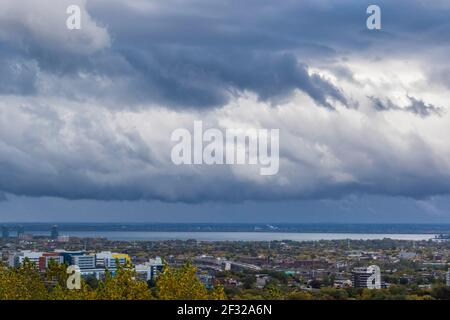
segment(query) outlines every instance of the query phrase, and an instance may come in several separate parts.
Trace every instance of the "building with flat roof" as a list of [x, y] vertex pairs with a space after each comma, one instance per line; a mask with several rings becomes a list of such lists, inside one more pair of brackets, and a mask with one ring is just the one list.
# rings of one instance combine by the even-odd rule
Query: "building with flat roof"
[[352, 283], [353, 287], [358, 288], [381, 289], [381, 272], [379, 267], [375, 265], [372, 265], [368, 267], [362, 267], [353, 269], [352, 274]]
[[31, 262], [36, 264], [38, 267], [39, 263], [39, 260], [43, 253], [44, 252], [36, 252], [28, 250], [24, 250], [24, 251], [17, 252], [10, 256], [9, 261], [9, 265], [12, 267], [17, 267], [24, 263], [26, 259]]
[[85, 254], [81, 255], [73, 255], [71, 258], [71, 265], [75, 265], [79, 267], [81, 270], [88, 269], [95, 269], [96, 267], [96, 258], [94, 254], [90, 254], [88, 255]]
[[156, 259], [151, 259], [147, 262], [143, 264], [139, 264], [135, 266], [135, 270], [139, 278], [146, 281], [154, 280], [163, 269], [163, 263], [161, 258], [159, 257], [154, 258]]
[[[74, 251], [56, 250], [53, 252], [39, 252], [28, 250], [24, 250], [13, 253], [9, 257], [9, 265], [13, 267], [18, 267], [27, 259], [38, 267], [41, 272], [45, 272], [51, 262], [76, 266], [82, 276], [93, 276], [99, 279], [104, 278], [107, 269], [114, 276], [118, 265], [124, 265], [131, 260], [128, 254], [114, 253], [110, 252], [88, 253], [85, 251]], [[151, 259], [146, 264], [137, 266], [136, 270], [140, 273], [143, 279], [148, 280], [154, 279], [162, 269], [163, 264], [161, 258], [157, 257], [156, 259]]]
[[113, 253], [108, 251], [104, 251], [96, 254], [96, 267], [99, 268], [116, 269], [119, 265], [122, 266], [130, 262], [131, 262], [131, 260], [128, 254]]

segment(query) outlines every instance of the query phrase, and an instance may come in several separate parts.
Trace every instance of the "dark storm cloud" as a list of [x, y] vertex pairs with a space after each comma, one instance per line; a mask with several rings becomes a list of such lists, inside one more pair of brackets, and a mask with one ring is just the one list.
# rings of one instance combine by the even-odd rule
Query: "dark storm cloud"
[[125, 52], [124, 56], [140, 76], [140, 90], [147, 88], [153, 97], [157, 97], [166, 103], [184, 107], [194, 106], [198, 107], [223, 106], [236, 91], [248, 91], [256, 93], [262, 101], [276, 101], [289, 95], [295, 88], [305, 92], [320, 105], [333, 109], [332, 105], [326, 100], [329, 98], [347, 105], [346, 99], [341, 91], [325, 79], [317, 75], [309, 75], [306, 66], [299, 63], [292, 54], [280, 54], [264, 52], [250, 52], [239, 50], [232, 52], [224, 52], [213, 50], [205, 51], [198, 48], [155, 48], [149, 55], [142, 52]]
[[368, 97], [371, 101], [374, 108], [379, 111], [386, 111], [393, 110], [409, 112], [417, 115], [421, 117], [427, 117], [433, 115], [441, 116], [441, 114], [445, 111], [441, 108], [435, 106], [431, 104], [428, 104], [421, 100], [407, 95], [408, 101], [409, 99], [409, 104], [403, 107], [398, 106], [389, 99], [382, 101], [381, 99], [374, 97]]
[[[166, 4], [154, 4], [159, 8], [153, 12], [135, 11], [125, 3], [115, 3], [95, 2], [88, 2], [88, 8], [93, 18], [106, 26], [114, 40], [111, 49], [86, 56], [78, 51], [65, 50], [54, 45], [49, 47], [28, 30], [17, 29], [23, 42], [27, 44], [21, 53], [37, 63], [42, 70], [75, 83], [62, 89], [58, 87], [53, 88], [58, 94], [76, 98], [81, 90], [88, 96], [108, 96], [124, 105], [147, 102], [154, 102], [177, 108], [196, 107], [219, 107], [227, 103], [231, 97], [248, 90], [258, 95], [261, 100], [274, 102], [287, 97], [296, 89], [303, 91], [322, 106], [333, 108], [329, 100], [346, 104], [346, 99], [341, 91], [325, 79], [317, 75], [308, 75], [306, 64], [297, 56], [302, 53], [306, 57], [312, 53], [323, 56], [331, 56], [335, 51], [324, 42], [314, 40], [315, 30], [319, 30], [316, 36], [326, 34], [314, 19], [331, 20], [334, 16], [332, 10], [323, 11], [311, 4], [300, 5], [287, 0], [276, 5], [270, 2], [230, 2], [225, 5], [218, 2], [195, 1], [170, 7], [171, 0]], [[111, 80], [111, 84], [102, 89], [80, 83], [79, 73], [105, 77]], [[28, 81], [34, 83], [30, 73]], [[310, 9], [310, 16], [304, 14]], [[28, 80], [24, 74], [22, 81]], [[350, 14], [356, 16], [356, 10]]]
[[[419, 1], [380, 1], [383, 17], [383, 31], [374, 34], [365, 29], [366, 9], [370, 3], [365, 1], [255, 1], [213, 1], [197, 0], [182, 2], [176, 0], [147, 2], [151, 9], [146, 8], [146, 1], [135, 0], [130, 3], [119, 1], [87, 1], [87, 8], [93, 20], [106, 27], [112, 39], [111, 47], [88, 54], [83, 50], [73, 50], [53, 44], [48, 46], [27, 29], [15, 28], [26, 46], [15, 44], [30, 60], [29, 64], [36, 62], [41, 69], [64, 79], [69, 84], [63, 88], [59, 86], [52, 87], [55, 93], [73, 98], [92, 97], [107, 97], [123, 106], [149, 102], [162, 104], [175, 108], [202, 108], [223, 106], [232, 97], [247, 91], [253, 92], [263, 101], [276, 102], [290, 96], [296, 89], [305, 92], [319, 105], [332, 109], [334, 101], [348, 106], [347, 99], [342, 91], [326, 79], [308, 72], [308, 67], [314, 60], [332, 61], [337, 53], [388, 46], [393, 52], [416, 45], [412, 38], [423, 38], [426, 43], [436, 43], [449, 40], [443, 34], [450, 30], [448, 19], [449, 7], [439, 3], [425, 4]], [[33, 92], [35, 82], [33, 70], [24, 70], [8, 85], [2, 80], [3, 91]], [[101, 86], [92, 83], [92, 77], [105, 77], [110, 84]], [[3, 78], [7, 79], [12, 70], [5, 70]], [[92, 43], [80, 41], [79, 47]], [[80, 74], [91, 76], [86, 79], [80, 78]], [[5, 43], [1, 50], [13, 44]]]
[[[42, 25], [22, 27], [29, 19], [11, 16], [0, 23], [0, 192], [37, 197], [50, 196], [71, 199], [121, 200], [156, 199], [171, 202], [231, 201], [335, 198], [351, 193], [366, 193], [420, 198], [449, 192], [446, 145], [439, 148], [413, 134], [401, 136], [401, 143], [384, 132], [399, 133], [382, 122], [367, 121], [364, 114], [329, 112], [319, 109], [308, 115], [300, 107], [279, 115], [275, 107], [265, 119], [255, 110], [249, 116], [243, 113], [227, 119], [233, 124], [248, 116], [262, 126], [281, 129], [282, 134], [293, 132], [290, 143], [282, 145], [282, 166], [280, 176], [270, 180], [253, 180], [242, 172], [228, 168], [214, 170], [193, 168], [175, 169], [167, 157], [170, 153], [163, 124], [172, 129], [191, 122], [191, 118], [171, 122], [181, 111], [196, 112], [222, 107], [234, 98], [249, 92], [257, 96], [257, 100], [274, 104], [288, 100], [296, 90], [306, 93], [318, 105], [329, 109], [354, 105], [353, 100], [341, 87], [346, 81], [356, 83], [350, 67], [352, 58], [342, 59], [347, 55], [363, 60], [366, 54], [378, 57], [379, 62], [388, 57], [413, 57], [448, 46], [450, 5], [444, 1], [377, 1], [382, 9], [382, 31], [372, 33], [366, 29], [366, 11], [369, 1], [287, 0], [270, 1], [254, 0], [243, 1], [181, 0], [150, 1], [140, 0], [87, 0], [87, 9], [96, 25], [77, 33], [69, 33], [63, 28], [65, 15], [52, 28]], [[373, 107], [381, 111], [400, 110], [420, 116], [425, 123], [430, 115], [444, 115], [443, 110], [412, 95], [407, 106], [400, 107], [386, 97], [370, 96]], [[140, 129], [130, 129], [121, 119], [129, 115], [118, 112], [137, 107], [153, 111], [155, 106], [164, 106], [179, 112], [142, 114], [128, 122]], [[314, 67], [332, 72], [336, 79], [314, 73]], [[44, 10], [35, 13], [38, 21], [47, 21]], [[437, 69], [448, 60], [429, 60]], [[21, 2], [8, 0], [11, 7], [20, 6]], [[448, 80], [448, 71], [441, 75]]]

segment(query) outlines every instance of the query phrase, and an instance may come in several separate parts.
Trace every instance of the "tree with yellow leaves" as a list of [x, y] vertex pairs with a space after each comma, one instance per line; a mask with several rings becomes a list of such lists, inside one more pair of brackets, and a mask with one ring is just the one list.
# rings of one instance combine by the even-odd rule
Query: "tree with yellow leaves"
[[198, 278], [196, 274], [197, 270], [191, 263], [188, 263], [179, 268], [172, 268], [166, 265], [162, 274], [160, 274], [156, 283], [156, 294], [159, 300], [205, 300], [209, 299], [218, 300], [222, 300], [226, 298], [224, 291], [222, 286], [218, 285], [209, 292]]
[[151, 293], [146, 282], [142, 280], [138, 280], [136, 272], [132, 268], [131, 264], [127, 263], [126, 265], [118, 267], [114, 275], [108, 271], [106, 273], [105, 280], [100, 282], [96, 292], [96, 299], [103, 300], [149, 300], [152, 298]]
[[27, 258], [19, 268], [9, 268], [3, 265], [0, 265], [0, 300], [41, 300], [46, 299], [48, 293], [43, 280], [40, 275], [35, 264], [30, 262]]
[[[45, 299], [58, 300], [145, 300], [154, 299], [146, 281], [139, 280], [131, 264], [128, 263], [124, 266], [119, 266], [113, 273], [107, 270], [105, 279], [98, 282], [97, 288], [90, 287], [85, 281], [81, 280], [81, 289], [71, 290], [67, 288], [67, 265], [50, 262], [45, 273], [40, 273], [35, 264], [26, 260], [19, 268], [10, 268], [0, 263], [0, 300], [41, 300]], [[195, 267], [189, 263], [180, 268], [172, 268], [166, 266], [158, 278], [154, 293], [157, 299], [172, 300], [186, 299], [191, 300], [221, 300], [226, 299], [224, 289], [220, 284], [216, 284], [212, 290], [207, 290], [197, 276]]]
[[50, 261], [47, 269], [45, 275], [46, 281], [48, 285], [49, 289], [49, 295], [48, 299], [53, 300], [90, 300], [95, 299], [96, 295], [94, 290], [87, 285], [82, 279], [81, 282], [81, 288], [72, 290], [68, 289], [67, 284], [68, 275], [67, 272], [67, 264], [59, 264], [53, 261]]

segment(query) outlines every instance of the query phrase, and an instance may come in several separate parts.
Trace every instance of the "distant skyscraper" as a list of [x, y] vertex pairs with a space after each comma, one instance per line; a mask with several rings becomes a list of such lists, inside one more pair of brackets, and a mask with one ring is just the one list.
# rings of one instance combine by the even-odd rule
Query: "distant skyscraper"
[[18, 229], [17, 234], [17, 238], [23, 238], [25, 233], [25, 231], [23, 226], [19, 226]]
[[2, 239], [8, 239], [9, 237], [9, 232], [8, 227], [4, 226], [2, 226]]
[[358, 288], [381, 289], [381, 274], [380, 269], [377, 265], [372, 265], [372, 266], [360, 268], [355, 268], [352, 272], [352, 281], [353, 287]]
[[56, 225], [54, 225], [51, 230], [51, 238], [53, 239], [57, 239], [59, 235], [58, 228]]

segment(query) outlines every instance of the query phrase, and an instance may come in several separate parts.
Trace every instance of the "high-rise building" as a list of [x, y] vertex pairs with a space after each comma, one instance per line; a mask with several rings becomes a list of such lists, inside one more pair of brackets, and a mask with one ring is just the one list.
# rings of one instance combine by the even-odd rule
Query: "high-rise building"
[[18, 228], [17, 234], [17, 238], [22, 239], [24, 237], [25, 233], [24, 227], [20, 225]]
[[2, 226], [2, 239], [6, 240], [7, 239], [9, 238], [9, 231], [8, 227], [4, 226]]
[[57, 239], [59, 235], [58, 228], [56, 225], [54, 225], [51, 230], [51, 238], [53, 239]]
[[381, 289], [381, 274], [380, 269], [377, 265], [372, 265], [368, 267], [355, 268], [352, 272], [352, 281], [353, 287], [358, 288]]

